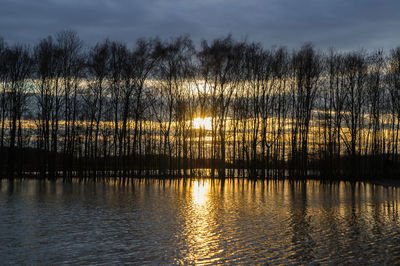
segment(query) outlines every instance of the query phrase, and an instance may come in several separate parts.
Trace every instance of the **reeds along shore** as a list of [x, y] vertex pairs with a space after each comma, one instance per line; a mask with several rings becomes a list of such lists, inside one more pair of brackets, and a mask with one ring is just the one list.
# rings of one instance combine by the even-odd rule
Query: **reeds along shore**
[[308, 44], [292, 51], [283, 47], [267, 49], [259, 44], [235, 41], [231, 36], [202, 42], [197, 49], [189, 37], [183, 36], [165, 41], [157, 39], [140, 39], [132, 47], [120, 42], [107, 40], [86, 47], [74, 31], [64, 31], [31, 45], [0, 43], [0, 167], [2, 178], [35, 174], [44, 178], [83, 176], [96, 177], [110, 175], [125, 177], [146, 175], [165, 176], [188, 176], [204, 173], [203, 168], [212, 177], [243, 176], [253, 178], [289, 177], [303, 178], [318, 176], [322, 178], [400, 178], [399, 149], [400, 109], [400, 47], [387, 51], [321, 51]]

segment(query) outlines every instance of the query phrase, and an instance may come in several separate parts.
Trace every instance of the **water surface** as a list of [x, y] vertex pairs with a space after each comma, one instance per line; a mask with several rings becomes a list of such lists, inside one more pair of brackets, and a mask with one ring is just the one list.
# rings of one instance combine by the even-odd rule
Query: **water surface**
[[392, 264], [400, 261], [400, 223], [399, 210], [400, 188], [386, 187], [364, 183], [351, 183], [345, 182], [325, 184], [317, 181], [298, 182], [280, 181], [217, 180], [203, 179], [180, 180], [134, 179], [128, 182], [87, 183], [79, 182], [67, 183], [32, 180], [0, 181], [0, 256], [2, 264], [89, 264], [94, 263], [107, 265], [125, 263], [179, 264], [258, 263], [284, 264], [295, 263], [382, 263]]

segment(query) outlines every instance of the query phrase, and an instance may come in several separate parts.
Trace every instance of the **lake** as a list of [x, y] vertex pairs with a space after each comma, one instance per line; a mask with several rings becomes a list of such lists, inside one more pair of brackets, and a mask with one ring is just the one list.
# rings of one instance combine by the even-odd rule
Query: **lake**
[[399, 213], [400, 189], [365, 183], [305, 181], [252, 181], [240, 179], [217, 180], [207, 179], [176, 179], [170, 180], [148, 179], [132, 179], [125, 182], [115, 181], [93, 183], [76, 181], [69, 183], [32, 180], [0, 180], [0, 264], [123, 264], [210, 264], [225, 263], [232, 264], [253, 263], [268, 264], [311, 263], [367, 263], [392, 264], [400, 261], [400, 218]]

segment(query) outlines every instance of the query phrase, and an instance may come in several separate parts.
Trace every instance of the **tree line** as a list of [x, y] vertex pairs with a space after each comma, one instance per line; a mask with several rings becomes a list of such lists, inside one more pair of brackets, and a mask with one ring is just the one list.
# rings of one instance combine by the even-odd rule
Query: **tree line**
[[[257, 178], [285, 177], [362, 178], [398, 177], [400, 173], [399, 158], [400, 103], [400, 46], [385, 54], [382, 50], [344, 52], [332, 50], [320, 51], [310, 43], [292, 51], [284, 47], [264, 48], [261, 44], [235, 40], [230, 36], [202, 42], [198, 49], [187, 35], [164, 41], [157, 39], [138, 39], [133, 48], [124, 43], [107, 39], [92, 46], [86, 46], [74, 31], [64, 31], [40, 41], [32, 47], [21, 44], [9, 45], [0, 38], [0, 108], [1, 116], [0, 147], [1, 151], [0, 172], [3, 177], [23, 176], [27, 174], [51, 178], [62, 176], [66, 178], [78, 177], [181, 176], [206, 175], [219, 178], [238, 176]], [[195, 125], [196, 118], [209, 120], [209, 125]]]

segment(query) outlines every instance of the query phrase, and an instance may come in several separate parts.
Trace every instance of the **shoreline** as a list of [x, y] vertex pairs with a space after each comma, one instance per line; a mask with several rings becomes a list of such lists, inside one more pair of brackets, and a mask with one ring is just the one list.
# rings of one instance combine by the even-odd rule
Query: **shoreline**
[[312, 176], [309, 178], [292, 178], [288, 177], [268, 178], [263, 179], [261, 178], [237, 177], [224, 177], [226, 178], [203, 176], [170, 176], [146, 175], [134, 177], [130, 176], [125, 176], [116, 177], [112, 176], [84, 177], [80, 178], [75, 176], [66, 178], [60, 176], [56, 178], [41, 178], [36, 175], [24, 175], [26, 176], [6, 177], [0, 177], [0, 181], [3, 180], [21, 180], [26, 179], [30, 180], [53, 181], [71, 182], [74, 181], [93, 182], [95, 183], [105, 181], [118, 180], [122, 180], [126, 181], [134, 179], [143, 179], [166, 180], [181, 179], [183, 180], [200, 179], [229, 180], [236, 179], [251, 181], [293, 181], [297, 182], [308, 181], [318, 181], [322, 183], [338, 183], [343, 182], [358, 183], [356, 182], [365, 183], [369, 183], [372, 185], [379, 185], [385, 187], [391, 187], [400, 188], [400, 179], [395, 178], [376, 179], [372, 179], [368, 178], [364, 179], [357, 178], [357, 179], [340, 178], [334, 179], [326, 179], [314, 176]]

